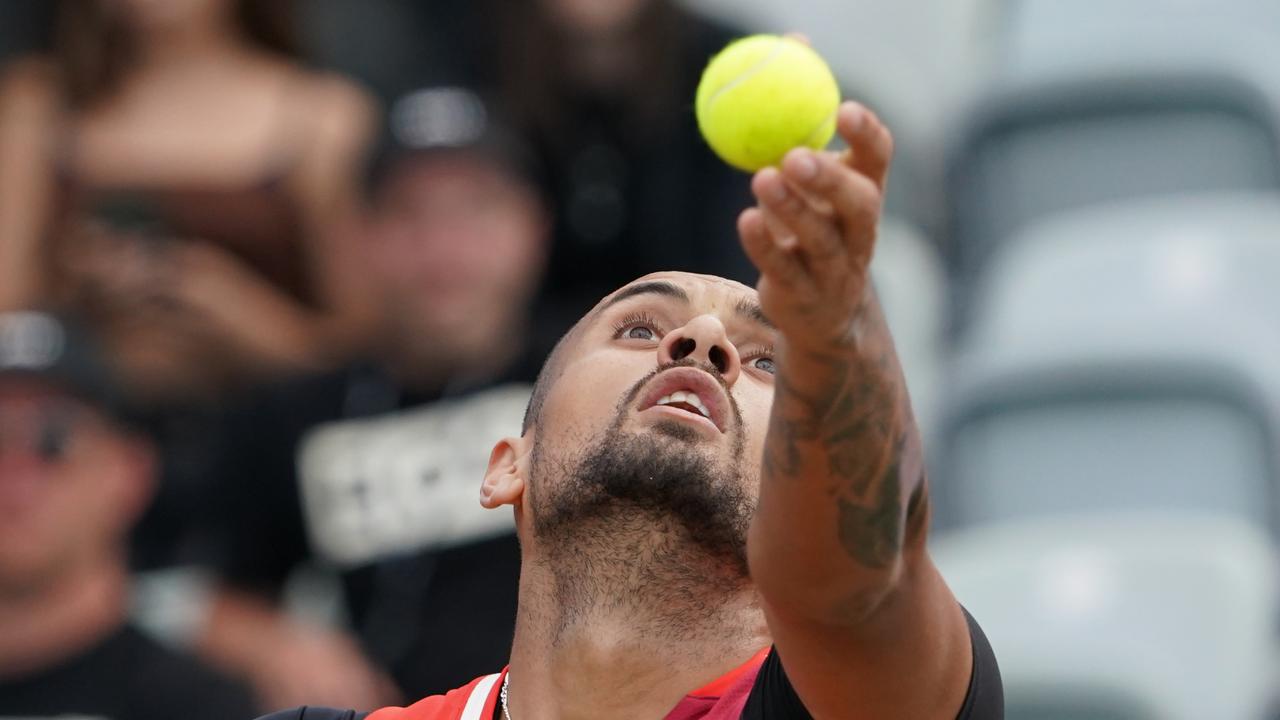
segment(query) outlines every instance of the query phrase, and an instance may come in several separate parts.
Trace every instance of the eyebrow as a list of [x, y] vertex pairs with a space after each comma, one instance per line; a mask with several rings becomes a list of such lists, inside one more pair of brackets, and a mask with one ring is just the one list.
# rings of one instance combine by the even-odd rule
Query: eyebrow
[[[628, 286], [618, 291], [605, 303], [599, 307], [597, 314], [618, 303], [637, 296], [651, 294], [675, 298], [687, 303], [689, 302], [689, 296], [683, 289], [669, 282], [663, 281], [645, 281]], [[759, 303], [747, 298], [742, 298], [735, 304], [735, 312], [740, 316], [763, 326], [776, 332], [776, 326], [768, 319]]]
[[600, 309], [600, 312], [622, 301], [644, 294], [653, 294], [672, 297], [689, 303], [689, 297], [685, 291], [672, 283], [661, 281], [646, 281], [628, 286], [615, 293]]
[[777, 330], [776, 326], [767, 317], [759, 303], [746, 298], [741, 298], [738, 302], [735, 307], [737, 314], [747, 319], [755, 322], [773, 331]]

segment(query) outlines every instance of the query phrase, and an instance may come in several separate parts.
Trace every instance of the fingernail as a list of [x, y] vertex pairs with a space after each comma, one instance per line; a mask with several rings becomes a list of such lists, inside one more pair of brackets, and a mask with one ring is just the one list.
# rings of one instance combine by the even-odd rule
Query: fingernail
[[818, 170], [816, 161], [811, 154], [802, 152], [795, 155], [791, 163], [791, 167], [793, 174], [797, 179], [804, 180], [809, 180], [816, 176]]
[[776, 202], [784, 200], [787, 198], [788, 192], [782, 179], [778, 177], [778, 181], [769, 188], [768, 193], [771, 199]]

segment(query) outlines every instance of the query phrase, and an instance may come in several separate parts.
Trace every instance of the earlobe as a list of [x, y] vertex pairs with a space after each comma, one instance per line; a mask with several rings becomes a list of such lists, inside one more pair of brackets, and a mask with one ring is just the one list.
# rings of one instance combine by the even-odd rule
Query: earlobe
[[532, 445], [527, 435], [526, 437], [510, 437], [499, 440], [491, 453], [488, 467], [482, 484], [480, 501], [482, 506], [491, 509], [504, 505], [518, 504], [522, 500], [525, 484], [525, 475], [527, 471], [528, 448]]

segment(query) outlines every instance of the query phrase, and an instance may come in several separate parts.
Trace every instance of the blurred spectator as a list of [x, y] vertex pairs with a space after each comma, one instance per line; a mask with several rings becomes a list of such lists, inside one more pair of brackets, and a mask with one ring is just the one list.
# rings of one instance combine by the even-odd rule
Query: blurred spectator
[[359, 170], [372, 127], [369, 103], [359, 90], [344, 80], [306, 71], [293, 59], [291, 2], [238, 0], [59, 0], [53, 53], [14, 63], [0, 80], [0, 309], [36, 306], [70, 309], [99, 335], [130, 394], [152, 407], [147, 421], [162, 453], [162, 480], [156, 501], [135, 535], [134, 567], [149, 568], [181, 561], [188, 553], [187, 524], [205, 505], [197, 477], [209, 460], [208, 440], [217, 410], [213, 403], [265, 376], [319, 367], [362, 340], [372, 312], [352, 234], [357, 215]]
[[305, 71], [293, 60], [291, 2], [241, 0], [59, 0], [53, 54], [14, 63], [2, 77], [0, 101], [0, 309], [50, 304], [74, 308], [100, 328], [132, 391], [160, 399], [210, 397], [267, 373], [315, 367], [356, 342], [369, 311], [350, 234], [355, 215], [357, 171], [372, 118], [369, 104], [359, 90], [342, 80]]
[[754, 283], [756, 275], [739, 246], [735, 218], [749, 203], [748, 175], [730, 168], [712, 154], [698, 132], [691, 105], [705, 62], [740, 32], [695, 15], [666, 0], [622, 0], [602, 3], [591, 0], [489, 0], [489, 17], [496, 19], [493, 80], [530, 134], [544, 160], [557, 215], [552, 260], [542, 298], [550, 325], [544, 331], [557, 336], [613, 288], [647, 272], [666, 269], [696, 270]]
[[[602, 295], [639, 275], [662, 268], [704, 271], [754, 283], [756, 274], [740, 248], [735, 231], [737, 214], [750, 204], [749, 176], [730, 168], [713, 155], [698, 132], [691, 104], [705, 61], [741, 32], [701, 17], [668, 0], [438, 0], [428, 3], [382, 0], [360, 7], [380, 19], [355, 26], [351, 4], [322, 0], [311, 22], [323, 61], [358, 75], [390, 101], [421, 84], [457, 82], [492, 88], [536, 153], [543, 168], [542, 184], [555, 211], [552, 253], [540, 300], [538, 336], [553, 342]], [[368, 50], [376, 39], [378, 53]]]
[[[545, 264], [548, 218], [531, 178], [530, 156], [510, 133], [503, 133], [476, 95], [448, 87], [411, 93], [391, 109], [391, 139], [374, 168], [367, 247], [381, 309], [377, 350], [367, 362], [265, 391], [233, 419], [217, 480], [225, 484], [225, 545], [219, 562], [223, 584], [204, 635], [210, 656], [249, 675], [272, 707], [309, 703], [369, 707], [387, 699], [383, 668], [409, 697], [447, 689], [504, 660], [510, 650], [520, 556], [510, 516], [483, 512], [475, 500], [474, 483], [486, 466], [492, 432], [517, 432], [541, 355], [530, 342], [529, 309]], [[347, 615], [360, 646], [345, 634], [302, 623], [283, 609], [281, 597], [287, 578], [309, 561], [340, 573]]]
[[126, 621], [129, 589], [124, 542], [130, 527], [148, 501], [152, 486], [153, 458], [149, 442], [123, 424], [104, 369], [94, 358], [92, 348], [52, 317], [35, 313], [0, 313], [0, 717], [89, 717], [122, 720], [197, 718], [216, 720], [247, 716], [252, 710], [247, 690], [190, 659], [155, 644]]

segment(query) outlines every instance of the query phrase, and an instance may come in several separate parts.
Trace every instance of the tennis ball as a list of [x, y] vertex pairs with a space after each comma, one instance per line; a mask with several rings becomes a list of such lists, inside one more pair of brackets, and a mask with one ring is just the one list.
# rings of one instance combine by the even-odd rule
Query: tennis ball
[[824, 60], [807, 45], [795, 39], [773, 35], [754, 35], [732, 42], [711, 60], [704, 71], [696, 95], [696, 116], [701, 133], [716, 154], [730, 165], [751, 172], [778, 163], [790, 149], [801, 146], [822, 149], [834, 136], [840, 93], [836, 81]]

